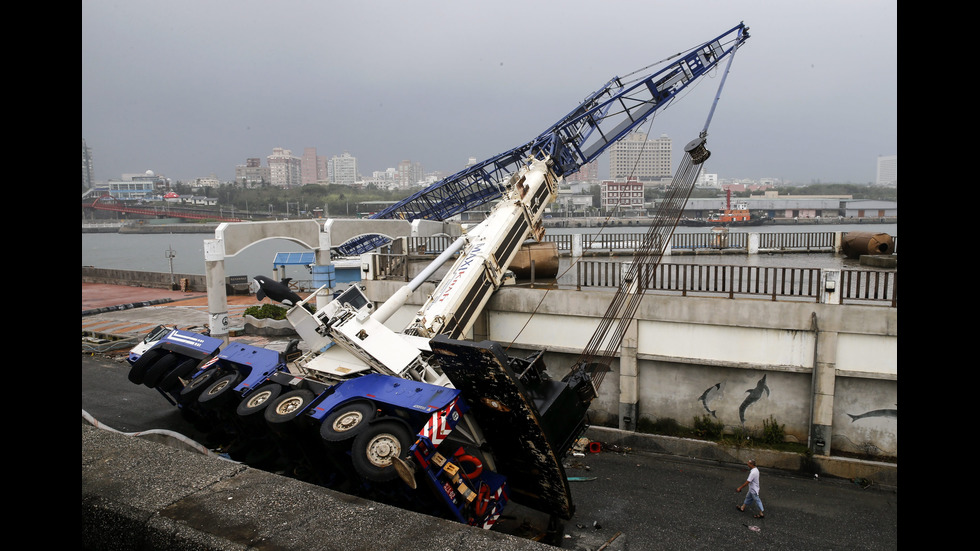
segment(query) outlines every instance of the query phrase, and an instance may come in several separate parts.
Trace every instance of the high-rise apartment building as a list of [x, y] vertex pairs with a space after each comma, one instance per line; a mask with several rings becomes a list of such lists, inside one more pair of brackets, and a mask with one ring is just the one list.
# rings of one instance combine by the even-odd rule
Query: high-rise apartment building
[[270, 171], [271, 184], [278, 187], [288, 188], [300, 186], [302, 181], [301, 178], [301, 159], [293, 155], [291, 151], [280, 147], [273, 148], [273, 154], [267, 157], [267, 161]]
[[610, 179], [637, 179], [641, 181], [657, 181], [670, 178], [672, 173], [672, 140], [663, 133], [660, 138], [648, 141], [646, 132], [635, 132], [612, 144], [609, 148]]
[[328, 171], [330, 175], [330, 181], [335, 184], [352, 185], [357, 181], [357, 169], [356, 158], [350, 155], [347, 151], [341, 155], [332, 157], [328, 166]]
[[879, 186], [897, 187], [897, 155], [879, 156], [877, 160], [877, 171], [875, 183]]
[[316, 155], [316, 147], [306, 147], [301, 160], [301, 180], [303, 185], [314, 184], [327, 180], [327, 161], [325, 157]]
[[236, 183], [247, 186], [257, 186], [266, 183], [271, 183], [271, 175], [269, 167], [261, 167], [261, 158], [248, 158], [245, 165], [237, 165], [235, 171], [235, 179]]
[[92, 188], [94, 185], [94, 168], [92, 158], [91, 149], [87, 147], [84, 138], [82, 140], [82, 191]]
[[398, 187], [403, 188], [407, 188], [415, 185], [424, 179], [424, 173], [421, 163], [415, 162], [408, 160], [403, 160], [398, 164], [397, 173]]

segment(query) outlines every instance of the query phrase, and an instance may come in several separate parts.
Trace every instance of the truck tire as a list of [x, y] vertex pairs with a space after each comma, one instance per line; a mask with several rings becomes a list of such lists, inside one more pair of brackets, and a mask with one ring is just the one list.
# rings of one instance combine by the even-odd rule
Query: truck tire
[[199, 361], [193, 358], [187, 358], [176, 367], [163, 377], [157, 386], [166, 393], [176, 388], [181, 379], [186, 377], [195, 371]]
[[355, 469], [363, 478], [376, 482], [387, 482], [399, 477], [393, 465], [392, 458], [401, 457], [406, 453], [411, 445], [411, 439], [408, 429], [398, 421], [380, 421], [364, 429], [353, 441], [351, 457]]
[[264, 417], [268, 423], [275, 427], [280, 427], [296, 418], [312, 401], [315, 397], [312, 391], [304, 389], [298, 389], [286, 393], [278, 397], [265, 408]]
[[221, 371], [216, 367], [209, 367], [204, 372], [200, 373], [190, 381], [181, 391], [179, 397], [179, 401], [184, 404], [194, 403], [203, 390], [208, 387], [215, 377], [219, 375]]
[[175, 354], [171, 353], [162, 357], [147, 369], [143, 378], [143, 384], [149, 388], [153, 388], [158, 384], [165, 374], [176, 367], [180, 361], [181, 357]]
[[275, 382], [261, 386], [241, 401], [237, 409], [237, 414], [242, 417], [248, 417], [257, 413], [261, 412], [281, 394], [283, 387]]
[[141, 355], [132, 366], [128, 374], [128, 379], [135, 384], [141, 384], [148, 368], [164, 355], [167, 351], [159, 348], [155, 348], [148, 351]]
[[230, 398], [234, 396], [234, 389], [241, 380], [241, 376], [238, 372], [225, 375], [217, 379], [202, 392], [198, 397], [198, 402], [204, 405], [217, 406], [226, 403]]
[[357, 401], [341, 407], [327, 416], [321, 425], [320, 434], [325, 441], [332, 443], [339, 443], [348, 441], [354, 438], [368, 426], [369, 422], [373, 420], [377, 412], [374, 404], [367, 401]]

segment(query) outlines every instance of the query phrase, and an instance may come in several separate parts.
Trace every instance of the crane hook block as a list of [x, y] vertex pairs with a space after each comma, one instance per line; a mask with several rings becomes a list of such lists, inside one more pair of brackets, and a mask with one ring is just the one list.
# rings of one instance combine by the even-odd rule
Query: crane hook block
[[707, 150], [704, 144], [706, 140], [702, 137], [698, 137], [687, 144], [684, 149], [690, 156], [693, 164], [700, 164], [707, 160], [710, 156], [710, 151]]

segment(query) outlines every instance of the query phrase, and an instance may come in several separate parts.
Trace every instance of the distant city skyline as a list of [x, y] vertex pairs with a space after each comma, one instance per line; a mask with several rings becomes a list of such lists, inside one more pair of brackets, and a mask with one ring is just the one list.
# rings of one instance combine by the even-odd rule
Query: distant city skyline
[[[349, 151], [365, 176], [410, 159], [433, 171], [456, 173], [472, 158], [483, 160], [527, 142], [553, 124], [610, 79], [649, 66], [716, 36], [744, 20], [752, 36], [736, 56], [711, 122], [707, 146], [713, 152], [704, 169], [730, 179], [775, 178], [793, 183], [828, 182], [872, 183], [877, 177], [877, 157], [897, 154], [897, 4], [891, 0], [772, 3], [759, 0], [713, 3], [692, 14], [689, 2], [621, 0], [601, 18], [595, 3], [578, 0], [535, 6], [536, 0], [504, 0], [488, 5], [422, 0], [410, 3], [387, 0], [365, 3], [260, 2], [256, 0], [151, 3], [87, 0], [82, 6], [82, 136], [91, 149], [96, 182], [152, 170], [178, 182], [210, 177], [233, 182], [235, 166], [280, 147], [299, 153], [311, 146], [328, 158]], [[681, 145], [696, 137], [708, 118], [722, 74], [708, 76], [643, 128], [652, 136], [666, 134]], [[529, 44], [557, 44], [545, 55]], [[674, 167], [683, 148], [675, 147]], [[546, 10], [547, 17], [524, 16]], [[288, 18], [290, 25], [269, 25]]]
[[[372, 181], [378, 173], [398, 174], [408, 162], [414, 176], [421, 180], [421, 176], [438, 174], [448, 176], [465, 168], [466, 164], [452, 171], [420, 169], [422, 163], [409, 159], [402, 159], [393, 166], [369, 171], [366, 175], [359, 167], [357, 157], [345, 152], [339, 155], [326, 156], [317, 154], [316, 147], [305, 147], [303, 157], [296, 157], [297, 163], [310, 162], [307, 157], [313, 152], [313, 162], [323, 167], [321, 182], [325, 181], [348, 185], [356, 182], [352, 179], [356, 170], [357, 181]], [[97, 155], [90, 146], [83, 149], [83, 180], [99, 183], [123, 180], [131, 176], [140, 176], [149, 172], [177, 183], [191, 184], [200, 179], [216, 179], [221, 183], [234, 183], [243, 176], [236, 169], [248, 167], [256, 160], [260, 163], [254, 166], [270, 169], [268, 160], [292, 151], [287, 148], [276, 147], [267, 155], [247, 158], [233, 167], [233, 178], [223, 179], [212, 173], [188, 179], [179, 179], [169, 176], [166, 172], [153, 169], [126, 172], [114, 177], [99, 179], [89, 177], [94, 172], [93, 165], [97, 165]], [[818, 183], [839, 183], [889, 185], [897, 179], [897, 155], [877, 156], [873, 161], [877, 176], [866, 182], [836, 182], [814, 180], [803, 182], [789, 181], [769, 176], [753, 178], [724, 176], [704, 170], [702, 174], [709, 175], [718, 182], [748, 181], [760, 183], [775, 181], [780, 184], [801, 186]], [[604, 169], [591, 170], [588, 179], [594, 181], [624, 178], [610, 174], [608, 154], [604, 154], [595, 164], [605, 164]], [[291, 186], [312, 183], [301, 178], [304, 164], [297, 164]], [[346, 169], [344, 177], [338, 181], [332, 178], [336, 162], [341, 162]], [[273, 171], [268, 179], [270, 184], [281, 185], [290, 180], [284, 176], [275, 176]], [[668, 136], [649, 137], [652, 142], [664, 140], [671, 142]], [[403, 177], [400, 181], [402, 187], [416, 185], [406, 182]], [[887, 167], [884, 182], [882, 176], [883, 161]], [[568, 179], [572, 181], [582, 180], [577, 176]], [[474, 162], [472, 157], [466, 162]]]

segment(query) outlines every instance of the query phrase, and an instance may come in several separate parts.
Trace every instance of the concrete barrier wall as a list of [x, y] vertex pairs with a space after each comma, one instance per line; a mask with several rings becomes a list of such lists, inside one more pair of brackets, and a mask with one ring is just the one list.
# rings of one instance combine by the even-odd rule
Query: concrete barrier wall
[[[830, 436], [820, 435], [825, 455], [835, 450], [897, 458], [897, 309], [879, 306], [817, 304], [810, 302], [668, 296], [645, 295], [613, 364], [601, 382], [599, 398], [591, 406], [592, 423], [634, 430], [640, 422], [670, 418], [687, 427], [704, 414], [724, 424], [728, 433], [743, 429], [752, 435], [761, 435], [766, 421], [782, 425], [789, 441], [810, 443], [813, 425], [825, 426]], [[597, 328], [613, 297], [612, 291], [583, 291], [505, 287], [494, 294], [470, 338], [500, 342], [512, 356], [523, 356], [543, 348], [549, 371], [557, 378], [569, 371]], [[434, 287], [426, 283], [387, 325], [400, 330]], [[400, 283], [380, 281], [364, 281], [372, 300], [388, 297]]]
[[307, 549], [330, 550], [367, 549], [444, 549], [542, 551], [556, 548], [542, 543], [424, 515], [359, 498], [222, 459], [94, 427], [82, 422], [82, 549], [128, 551], [191, 549], [203, 551], [242, 551], [250, 549]]
[[152, 272], [98, 268], [87, 266], [82, 266], [82, 283], [97, 283], [167, 289], [171, 289], [172, 281], [179, 285], [182, 280], [186, 279], [188, 284], [187, 290], [197, 292], [207, 292], [205, 275], [187, 274], [171, 274], [163, 272]]

